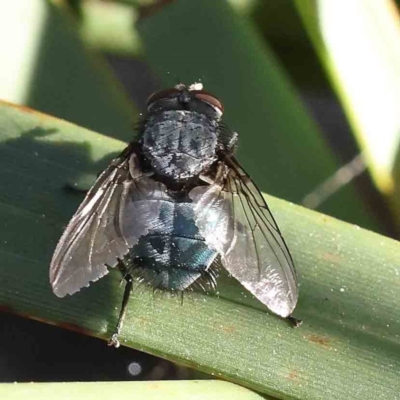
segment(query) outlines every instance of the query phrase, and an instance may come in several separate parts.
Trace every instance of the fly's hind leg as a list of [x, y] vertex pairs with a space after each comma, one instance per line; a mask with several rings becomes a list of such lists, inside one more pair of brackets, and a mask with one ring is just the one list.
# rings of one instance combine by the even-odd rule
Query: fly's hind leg
[[126, 282], [121, 309], [115, 331], [108, 342], [108, 346], [113, 346], [117, 348], [120, 347], [120, 343], [118, 337], [122, 329], [126, 313], [130, 295], [132, 290], [133, 282], [133, 277], [129, 274], [127, 269], [125, 265], [122, 260], [118, 258], [118, 263], [117, 265], [122, 274], [124, 279]]
[[303, 322], [302, 320], [294, 318], [294, 317], [290, 315], [291, 316], [286, 317], [286, 319], [288, 322], [292, 327], [297, 328], [301, 326]]

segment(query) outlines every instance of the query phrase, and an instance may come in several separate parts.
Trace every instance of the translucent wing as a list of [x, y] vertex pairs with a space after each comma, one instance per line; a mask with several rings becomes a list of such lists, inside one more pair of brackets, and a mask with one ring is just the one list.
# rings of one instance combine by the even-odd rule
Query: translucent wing
[[147, 234], [154, 224], [158, 221], [160, 202], [156, 200], [149, 203], [148, 198], [157, 199], [153, 194], [156, 190], [161, 196], [165, 191], [164, 185], [153, 181], [141, 172], [135, 152], [129, 146], [99, 177], [70, 221], [61, 238], [53, 255], [50, 268], [50, 280], [54, 293], [60, 297], [74, 293], [91, 282], [99, 279], [108, 273], [106, 265], [115, 266], [117, 262], [117, 257], [123, 257], [131, 247], [137, 243], [140, 236]]
[[248, 176], [235, 160], [228, 159], [228, 168], [224, 177], [215, 180], [211, 185], [197, 187], [191, 191], [189, 195], [195, 204], [196, 225], [209, 246], [220, 253], [222, 264], [226, 270], [257, 298], [273, 312], [283, 317], [289, 316], [293, 311], [296, 305], [298, 297], [297, 277], [291, 256], [278, 227], [261, 193]]

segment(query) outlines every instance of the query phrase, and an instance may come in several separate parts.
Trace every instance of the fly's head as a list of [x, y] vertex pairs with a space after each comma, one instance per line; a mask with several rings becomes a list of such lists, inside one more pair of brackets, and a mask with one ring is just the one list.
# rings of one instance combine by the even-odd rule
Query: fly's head
[[149, 115], [160, 112], [172, 110], [193, 111], [205, 115], [211, 119], [218, 121], [220, 120], [223, 114], [224, 108], [221, 102], [213, 95], [203, 90], [203, 85], [200, 83], [196, 83], [189, 86], [183, 84], [179, 84], [172, 88], [155, 93], [150, 96], [147, 102], [147, 111]]

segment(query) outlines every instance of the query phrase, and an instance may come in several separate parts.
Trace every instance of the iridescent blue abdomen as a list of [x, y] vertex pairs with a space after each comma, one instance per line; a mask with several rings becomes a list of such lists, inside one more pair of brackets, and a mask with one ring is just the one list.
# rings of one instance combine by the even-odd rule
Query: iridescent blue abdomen
[[151, 283], [153, 287], [171, 290], [183, 290], [187, 288], [200, 277], [205, 274], [218, 253], [207, 246], [194, 221], [193, 205], [190, 199], [176, 200], [171, 198], [167, 200], [162, 200], [159, 212], [159, 223], [146, 235], [141, 237], [137, 245], [130, 249], [129, 256], [133, 267], [132, 274], [140, 277], [146, 282]]

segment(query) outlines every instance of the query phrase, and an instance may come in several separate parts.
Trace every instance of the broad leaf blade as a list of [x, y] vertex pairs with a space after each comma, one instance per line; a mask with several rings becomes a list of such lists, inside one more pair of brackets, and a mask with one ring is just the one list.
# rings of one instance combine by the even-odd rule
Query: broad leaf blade
[[[398, 375], [400, 364], [400, 313], [398, 301], [400, 294], [400, 243], [356, 227], [268, 196], [267, 199], [292, 252], [300, 280], [300, 300], [294, 316], [304, 319], [303, 327], [296, 329], [272, 315], [231, 279], [223, 276], [219, 289], [220, 297], [196, 293], [186, 296], [182, 305], [179, 298], [166, 294], [156, 294], [142, 286], [134, 290], [121, 339], [124, 344], [184, 364], [280, 398], [324, 399], [329, 398], [395, 398], [400, 390]], [[63, 229], [82, 197], [64, 190], [65, 183], [76, 179], [82, 174], [93, 174], [103, 167], [111, 152], [120, 151], [124, 144], [60, 120], [1, 103], [0, 112], [1, 141], [0, 146], [0, 177], [2, 187], [8, 189], [0, 191], [0, 304], [4, 309], [106, 339], [114, 329], [123, 292], [119, 274], [111, 274], [73, 296], [59, 299], [52, 294], [48, 279], [48, 265], [56, 243]]]

